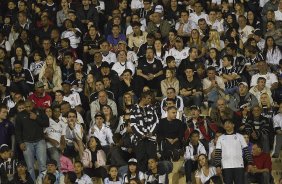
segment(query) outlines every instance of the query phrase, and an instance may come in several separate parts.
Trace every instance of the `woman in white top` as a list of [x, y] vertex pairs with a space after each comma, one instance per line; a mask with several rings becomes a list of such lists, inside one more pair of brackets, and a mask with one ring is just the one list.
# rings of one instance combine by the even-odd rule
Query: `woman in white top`
[[208, 159], [206, 155], [204, 154], [200, 154], [198, 157], [199, 169], [196, 171], [195, 176], [196, 184], [203, 184], [207, 181], [213, 176], [216, 175], [216, 168], [212, 166], [209, 166]]
[[124, 50], [122, 50], [117, 53], [117, 58], [118, 62], [117, 62], [113, 65], [112, 70], [116, 71], [117, 72], [120, 77], [125, 69], [130, 69], [132, 71], [132, 75], [134, 75], [135, 71], [135, 67], [131, 61], [127, 61], [127, 52]]
[[282, 53], [278, 46], [276, 45], [273, 37], [271, 36], [267, 36], [269, 37], [266, 37], [265, 45], [263, 53], [266, 59], [266, 62], [270, 65], [272, 70], [277, 70], [279, 67], [279, 62], [281, 58], [282, 60]]
[[135, 178], [136, 178], [141, 181], [142, 184], [146, 183], [145, 182], [145, 177], [144, 173], [138, 170], [137, 163], [137, 159], [133, 158], [131, 158], [130, 160], [129, 158], [128, 165], [128, 171], [125, 175], [124, 173], [123, 179], [123, 183], [125, 184], [129, 184], [130, 183], [130, 179]]

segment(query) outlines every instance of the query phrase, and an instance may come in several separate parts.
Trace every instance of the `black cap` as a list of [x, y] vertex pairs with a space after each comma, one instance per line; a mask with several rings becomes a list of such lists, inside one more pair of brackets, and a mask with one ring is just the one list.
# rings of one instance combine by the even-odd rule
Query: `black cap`
[[6, 144], [2, 144], [0, 147], [0, 153], [2, 153], [10, 151], [10, 149], [8, 145]]
[[26, 162], [22, 160], [23, 161], [18, 161], [16, 165], [18, 168], [18, 166], [22, 166], [27, 167]]
[[95, 115], [95, 118], [99, 117], [103, 117], [101, 118], [105, 119], [105, 117], [103, 113], [99, 112], [98, 111]]
[[262, 37], [263, 34], [261, 30], [260, 29], [257, 29], [253, 32], [254, 34], [255, 35]]
[[103, 63], [102, 61], [101, 68], [103, 67], [107, 67], [110, 68], [110, 64], [108, 62], [104, 61]]
[[53, 159], [51, 159], [47, 161], [47, 165], [50, 165], [48, 164], [52, 165], [52, 164], [56, 166], [57, 166], [57, 161]]

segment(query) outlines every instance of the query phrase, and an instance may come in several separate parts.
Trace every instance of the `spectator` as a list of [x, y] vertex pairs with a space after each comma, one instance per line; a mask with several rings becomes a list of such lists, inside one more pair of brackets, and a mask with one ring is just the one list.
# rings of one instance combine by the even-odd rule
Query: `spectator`
[[13, 124], [7, 119], [8, 115], [8, 108], [4, 105], [2, 104], [0, 107], [0, 128], [1, 126], [0, 132], [1, 130], [0, 136], [1, 134], [0, 141], [0, 146], [4, 144], [9, 145], [11, 145], [12, 151], [14, 150], [15, 146], [15, 128]]
[[46, 161], [47, 157], [46, 150], [46, 143], [44, 139], [44, 135], [43, 128], [48, 127], [49, 125], [49, 120], [47, 116], [43, 112], [36, 108], [34, 103], [30, 100], [26, 100], [25, 105], [25, 110], [19, 113], [16, 118], [15, 133], [17, 142], [20, 146], [20, 148], [23, 152], [24, 157], [27, 164], [27, 168], [33, 180], [35, 180], [34, 164], [34, 160], [35, 156], [37, 157], [39, 168], [40, 173], [46, 169]]
[[169, 56], [173, 56], [175, 60], [177, 68], [179, 66], [182, 60], [186, 59], [189, 55], [190, 51], [189, 47], [185, 47], [184, 42], [183, 44], [183, 39], [180, 37], [176, 37], [174, 44], [174, 47], [170, 48], [167, 55]]
[[39, 184], [43, 184], [46, 179], [46, 176], [48, 176], [48, 174], [52, 174], [56, 177], [55, 178], [54, 184], [59, 184], [64, 182], [64, 175], [57, 170], [57, 162], [54, 160], [52, 159], [47, 162], [47, 170], [39, 174], [39, 176], [37, 178], [36, 183]]
[[215, 157], [215, 163], [217, 175], [222, 173], [224, 182], [227, 183], [244, 183], [244, 167], [243, 156], [247, 160], [248, 166], [248, 171], [251, 171], [252, 158], [248, 150], [248, 147], [242, 135], [238, 133], [234, 133], [234, 128], [235, 126], [232, 120], [226, 120], [224, 123], [224, 128], [226, 133], [220, 136], [216, 144]]
[[145, 183], [156, 183], [163, 184], [167, 183], [167, 175], [164, 171], [164, 168], [161, 167], [156, 158], [149, 158], [148, 163], [148, 172], [145, 173]]
[[184, 133], [183, 126], [182, 122], [178, 119], [176, 119], [177, 112], [177, 108], [175, 107], [168, 107], [167, 110], [167, 117], [163, 119], [160, 120], [158, 127], [157, 134], [158, 140], [160, 144], [162, 149], [162, 153], [161, 154], [163, 159], [165, 160], [169, 160], [173, 159], [174, 161], [178, 161], [179, 159], [177, 155], [181, 156], [179, 152], [182, 147], [182, 138]]
[[[259, 102], [260, 104], [261, 94], [265, 93], [269, 95], [270, 98], [272, 94], [269, 88], [267, 87], [266, 86], [266, 79], [263, 77], [259, 77], [257, 80], [257, 85], [252, 87], [249, 92], [255, 96]], [[270, 103], [272, 103], [272, 99], [271, 97]]]
[[84, 173], [84, 170], [83, 165], [81, 161], [76, 161], [74, 164], [74, 169], [75, 167], [74, 171], [76, 175], [77, 178], [75, 182], [79, 183], [92, 184], [93, 184], [92, 180], [88, 175]]
[[185, 170], [186, 180], [188, 184], [192, 183], [192, 172], [197, 171], [198, 157], [200, 154], [205, 154], [207, 153], [204, 146], [199, 140], [199, 131], [195, 130], [190, 134], [190, 141], [188, 146], [186, 146], [184, 155], [185, 165]]
[[123, 73], [125, 69], [130, 69], [132, 73], [133, 76], [135, 72], [135, 67], [131, 61], [127, 61], [127, 52], [123, 50], [119, 51], [118, 50], [117, 57], [117, 62], [112, 66], [112, 70], [116, 71], [120, 78]]
[[175, 75], [176, 75], [175, 70], [167, 68], [165, 71], [166, 79], [162, 80], [161, 83], [161, 87], [162, 95], [166, 97], [168, 96], [167, 94], [167, 90], [170, 88], [174, 88], [176, 92], [176, 95], [178, 95], [179, 91], [179, 82]]
[[253, 160], [254, 164], [248, 172], [247, 175], [247, 179], [246, 183], [255, 182], [263, 183], [265, 184], [269, 184], [270, 182], [270, 174], [272, 169], [271, 158], [269, 155], [269, 154], [263, 152], [263, 149], [261, 145], [256, 143], [257, 144], [253, 144], [252, 149]]
[[282, 112], [282, 104], [280, 101], [279, 109], [279, 113], [273, 117], [273, 125], [275, 133], [275, 138], [273, 148], [272, 156], [273, 158], [277, 158], [279, 157], [279, 153], [281, 149], [282, 145], [281, 147], [282, 127], [281, 121], [282, 117], [281, 118]]
[[136, 157], [138, 161], [138, 166], [142, 172], [146, 171], [146, 164], [149, 158], [151, 158], [156, 155], [156, 137], [155, 133], [156, 127], [159, 121], [157, 116], [156, 113], [153, 108], [150, 104], [151, 100], [150, 92], [143, 92], [141, 95], [140, 101], [139, 103], [134, 105], [131, 111], [130, 119], [131, 123], [131, 126], [133, 133], [136, 137], [136, 139], [134, 140], [136, 147], [135, 146]]
[[159, 94], [160, 90], [160, 85], [161, 79], [163, 74], [162, 65], [161, 61], [154, 58], [154, 52], [152, 48], [148, 48], [146, 52], [146, 58], [143, 58], [138, 61], [137, 74], [137, 83], [139, 84], [138, 87], [139, 87], [137, 91], [140, 91], [144, 86], [148, 86], [152, 89], [156, 90]]
[[44, 109], [50, 107], [52, 103], [52, 100], [50, 95], [45, 92], [44, 87], [44, 83], [41, 81], [37, 81], [39, 82], [35, 83], [35, 89], [34, 93], [31, 94], [28, 98], [35, 103], [35, 108], [40, 108]]
[[138, 179], [139, 181], [140, 179], [140, 183], [145, 183], [145, 178], [144, 173], [138, 170], [137, 164], [137, 160], [135, 158], [131, 158], [130, 160], [129, 158], [128, 165], [128, 172], [123, 176], [123, 180], [124, 184], [130, 184], [130, 180], [134, 178]]
[[216, 168], [212, 166], [209, 165], [208, 161], [208, 157], [204, 154], [200, 154], [198, 157], [198, 162], [200, 167], [199, 168], [196, 172], [195, 174], [196, 184], [199, 184], [204, 183], [210, 179], [211, 177], [216, 175]]
[[26, 163], [23, 161], [21, 161], [17, 163], [17, 167], [16, 169], [17, 171], [15, 175], [14, 176], [14, 180], [13, 178], [12, 183], [17, 183], [22, 184], [27, 183], [34, 184], [34, 180], [31, 176], [27, 170], [28, 170], [27, 167]]
[[245, 82], [240, 82], [238, 86], [239, 86], [238, 90], [239, 91], [232, 95], [231, 100], [229, 100], [229, 104], [228, 105], [232, 110], [236, 112], [240, 110], [243, 106], [243, 105], [247, 105], [247, 107], [251, 109], [255, 106], [258, 105], [258, 101], [257, 99], [252, 93], [248, 92], [248, 84]]

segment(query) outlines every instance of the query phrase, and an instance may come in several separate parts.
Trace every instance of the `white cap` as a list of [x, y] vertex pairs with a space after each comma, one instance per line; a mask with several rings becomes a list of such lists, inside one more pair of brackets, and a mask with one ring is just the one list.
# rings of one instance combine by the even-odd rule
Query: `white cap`
[[155, 7], [155, 11], [153, 12], [158, 13], [163, 13], [164, 11], [164, 9], [162, 5], [158, 5]]
[[79, 59], [75, 60], [75, 63], [79, 63], [79, 64], [83, 65], [83, 61]]

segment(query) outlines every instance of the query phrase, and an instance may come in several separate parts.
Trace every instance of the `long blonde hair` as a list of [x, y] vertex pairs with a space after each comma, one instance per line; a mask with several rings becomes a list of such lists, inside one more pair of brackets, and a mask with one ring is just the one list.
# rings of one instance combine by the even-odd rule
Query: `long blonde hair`
[[268, 109], [269, 108], [271, 107], [271, 101], [270, 97], [267, 93], [263, 93], [263, 94], [261, 94], [259, 101], [259, 105], [262, 109], [263, 106], [261, 100], [262, 96], [265, 95], [267, 98], [267, 104], [266, 104]]
[[198, 36], [199, 37], [195, 40], [191, 37], [193, 36], [190, 36], [189, 43], [190, 47], [194, 46], [198, 47], [198, 48], [200, 51], [203, 46], [201, 45], [203, 45], [201, 39], [199, 31], [197, 29], [193, 29], [191, 32], [191, 35], [193, 31], [196, 31]]
[[57, 66], [56, 58], [54, 56], [50, 55], [48, 55], [45, 60], [45, 63], [43, 65], [43, 70], [44, 70], [48, 67], [47, 64], [47, 58], [50, 57], [51, 57], [53, 61], [52, 66], [54, 72], [58, 71], [57, 70], [58, 64]]
[[[220, 36], [218, 32], [216, 31], [218, 30], [212, 29], [211, 28], [209, 38], [207, 42], [208, 43], [208, 47], [210, 48], [214, 47], [218, 50], [220, 51], [222, 49], [221, 47], [220, 40]], [[212, 45], [213, 43], [214, 45], [214, 46]]]
[[88, 84], [87, 79], [85, 80], [84, 91], [84, 95], [89, 98], [91, 94], [95, 92], [96, 91], [95, 88], [95, 84], [96, 80], [94, 76], [94, 75], [90, 73], [86, 76], [89, 77], [87, 76], [92, 75], [93, 77], [92, 87]]

